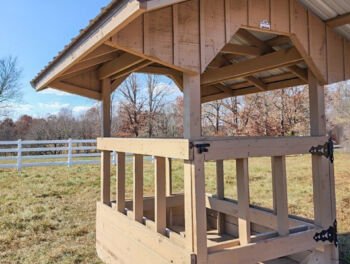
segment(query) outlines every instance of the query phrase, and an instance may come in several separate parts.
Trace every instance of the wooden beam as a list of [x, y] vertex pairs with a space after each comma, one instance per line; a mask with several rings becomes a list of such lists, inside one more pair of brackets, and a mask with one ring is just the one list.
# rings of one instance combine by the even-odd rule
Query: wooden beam
[[[104, 79], [102, 82], [102, 98], [101, 111], [102, 115], [101, 120], [101, 135], [104, 137], [111, 137], [111, 118], [110, 114], [111, 108], [110, 109], [111, 104], [110, 91], [111, 87], [111, 83], [109, 79]], [[111, 177], [110, 170], [110, 165], [111, 161], [110, 156], [110, 151], [102, 151], [101, 156], [101, 199], [102, 203], [106, 205], [110, 205], [111, 198], [110, 181]]]
[[265, 43], [270, 46], [273, 47], [283, 45], [291, 42], [290, 38], [286, 36], [278, 36], [276, 37], [275, 37], [271, 39], [266, 41]]
[[272, 169], [273, 189], [274, 209], [277, 216], [277, 222], [279, 235], [282, 236], [289, 234], [288, 210], [288, 203], [287, 186], [286, 165], [285, 156], [275, 156], [271, 158]]
[[249, 190], [249, 181], [248, 162], [248, 158], [238, 159], [236, 161], [237, 188], [238, 202], [238, 222], [240, 245], [246, 245], [250, 243], [251, 232], [250, 219], [249, 209], [250, 205]]
[[244, 29], [239, 29], [236, 34], [238, 37], [252, 46], [258, 47], [261, 48], [262, 52], [263, 53], [267, 53], [271, 52], [271, 47], [267, 44], [262, 41], [246, 30]]
[[101, 100], [102, 96], [100, 92], [91, 90], [81, 87], [62, 81], [55, 81], [49, 85], [49, 87], [60, 90], [70, 93], [86, 97], [91, 98], [89, 99]]
[[138, 56], [132, 54], [126, 53], [102, 66], [99, 70], [99, 78], [102, 79], [115, 75], [120, 72], [127, 69], [132, 66], [144, 61], [144, 59]]
[[217, 88], [227, 94], [231, 96], [233, 96], [234, 93], [233, 90], [229, 87], [223, 84], [219, 83], [220, 84], [214, 84], [213, 86]]
[[300, 55], [296, 48], [292, 47], [287, 49], [278, 51], [252, 59], [242, 62], [231, 65], [225, 66], [221, 68], [214, 70], [206, 72], [202, 75], [201, 82], [202, 85], [208, 85], [229, 80], [232, 79], [249, 76], [257, 73], [278, 68], [297, 64], [303, 61], [303, 59]]
[[110, 80], [120, 79], [121, 77], [130, 75], [133, 72], [137, 72], [138, 70], [143, 68], [153, 63], [153, 62], [146, 60], [144, 60], [139, 63], [128, 68], [110, 77], [112, 79]]
[[[223, 160], [219, 160], [217, 161], [216, 162], [216, 174], [217, 194], [217, 198], [219, 199], [223, 199], [225, 198], [224, 185], [224, 162]], [[225, 232], [225, 215], [222, 213], [218, 212], [217, 225], [218, 233], [220, 234], [224, 234]]]
[[201, 138], [201, 92], [200, 79], [201, 79], [199, 75], [193, 76], [184, 73], [184, 138], [191, 139]]
[[308, 74], [306, 69], [303, 69], [295, 65], [294, 66], [290, 66], [286, 68], [289, 71], [293, 73], [298, 77], [303, 80], [303, 81], [308, 82]]
[[114, 59], [115, 57], [116, 59], [116, 53], [109, 53], [102, 56], [95, 58], [94, 58], [80, 62], [61, 75], [60, 74], [60, 79], [67, 78], [73, 74], [74, 73], [81, 72], [82, 70], [86, 70], [90, 68], [100, 64], [105, 63]]
[[112, 81], [111, 88], [113, 93], [129, 76], [130, 75], [127, 75], [125, 76], [125, 75], [121, 77]]
[[267, 89], [267, 85], [260, 79], [253, 76], [252, 76], [245, 77], [246, 80], [255, 86], [262, 91], [266, 91]]
[[155, 175], [156, 173], [155, 182], [155, 222], [156, 232], [165, 235], [166, 231], [166, 169], [165, 158], [161, 157], [156, 157], [155, 164]]
[[166, 158], [166, 196], [171, 196], [173, 192], [172, 177], [172, 159], [170, 158]]
[[125, 153], [123, 152], [118, 152], [117, 155], [117, 172], [116, 170], [117, 176], [116, 175], [117, 185], [117, 200], [116, 198], [117, 204], [117, 208], [118, 212], [123, 213], [125, 212], [125, 207], [126, 209], [125, 202], [125, 191], [126, 185], [125, 187], [126, 182], [125, 167]]
[[329, 27], [333, 28], [342, 26], [346, 24], [350, 24], [350, 12], [342, 15], [340, 15], [334, 18], [327, 20], [326, 23]]
[[86, 61], [88, 60], [97, 58], [103, 56], [107, 54], [113, 53], [117, 51], [117, 49], [106, 45], [104, 44], [103, 44], [97, 48], [93, 51], [91, 52], [83, 58], [80, 62]]
[[133, 171], [133, 212], [134, 220], [138, 222], [142, 223], [143, 215], [143, 155], [138, 154], [134, 154]]
[[260, 49], [256, 47], [247, 46], [243, 45], [233, 44], [229, 43], [228, 45], [227, 43], [221, 51], [223, 53], [239, 55], [246, 56], [259, 56], [262, 54]]

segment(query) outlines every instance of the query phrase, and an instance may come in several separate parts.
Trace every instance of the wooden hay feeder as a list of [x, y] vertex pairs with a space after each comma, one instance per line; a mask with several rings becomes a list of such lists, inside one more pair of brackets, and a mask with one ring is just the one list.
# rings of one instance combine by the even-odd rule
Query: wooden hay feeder
[[[316, 151], [312, 155], [312, 166], [315, 219], [302, 219], [288, 214], [288, 204], [285, 155], [307, 154], [312, 147], [327, 144], [324, 102], [324, 85], [350, 78], [350, 42], [296, 0], [148, 0], [112, 1], [90, 25], [33, 80], [32, 84], [38, 91], [50, 87], [101, 101], [103, 106], [103, 122], [102, 137], [98, 139], [98, 149], [102, 150], [101, 171], [101, 201], [97, 205], [97, 251], [100, 258], [107, 263], [195, 263], [202, 264], [309, 263], [338, 263], [337, 249], [333, 240], [317, 241], [315, 235], [332, 226], [336, 218], [333, 164], [330, 159]], [[311, 137], [220, 137], [202, 138], [201, 133], [201, 103], [231, 97], [309, 84], [310, 97]], [[184, 139], [143, 139], [110, 137], [110, 94], [133, 72], [161, 74], [171, 77], [184, 94]], [[248, 172], [248, 159], [252, 157], [271, 157], [273, 185], [274, 211], [253, 207], [249, 203]], [[226, 199], [224, 193], [223, 160], [236, 160], [238, 201]], [[146, 154], [155, 156], [155, 197], [143, 197], [143, 158]], [[171, 159], [179, 159], [184, 161], [184, 194], [173, 195], [171, 189]], [[208, 161], [217, 161], [217, 194], [205, 194], [205, 175], [204, 164]], [[133, 153], [133, 201], [125, 200], [125, 153]], [[117, 182], [117, 197], [110, 197], [110, 151], [118, 151]]]

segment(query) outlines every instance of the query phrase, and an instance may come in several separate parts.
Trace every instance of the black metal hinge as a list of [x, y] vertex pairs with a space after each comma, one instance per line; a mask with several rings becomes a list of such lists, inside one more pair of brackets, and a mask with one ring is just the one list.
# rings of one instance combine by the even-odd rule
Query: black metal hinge
[[321, 241], [323, 242], [328, 241], [332, 243], [334, 243], [335, 246], [338, 247], [338, 243], [337, 224], [337, 220], [335, 220], [333, 224], [333, 226], [331, 226], [326, 230], [322, 230], [321, 232], [317, 232], [313, 237], [316, 242]]
[[332, 164], [334, 161], [334, 144], [332, 139], [330, 138], [324, 145], [320, 145], [315, 147], [313, 147], [308, 151], [312, 154], [321, 155], [319, 156], [324, 156], [329, 159]]
[[209, 151], [210, 144], [209, 143], [195, 144], [194, 145], [191, 141], [190, 146], [190, 148], [196, 147], [198, 151], [199, 154], [205, 153]]

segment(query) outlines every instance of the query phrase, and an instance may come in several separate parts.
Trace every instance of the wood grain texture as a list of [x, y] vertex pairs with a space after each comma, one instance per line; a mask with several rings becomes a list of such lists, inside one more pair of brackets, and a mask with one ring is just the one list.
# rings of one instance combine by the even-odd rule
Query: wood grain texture
[[289, 0], [271, 0], [271, 29], [275, 31], [286, 32], [284, 33], [289, 33], [290, 27], [290, 7]]
[[307, 55], [309, 54], [309, 46], [308, 25], [308, 17], [306, 9], [296, 0], [290, 0], [290, 33], [291, 33], [296, 35], [304, 50]]
[[346, 80], [350, 79], [350, 41], [346, 39], [344, 39], [344, 58], [345, 76], [345, 80]]
[[226, 28], [227, 34], [226, 40], [228, 43], [237, 31], [242, 25], [248, 25], [248, 1], [246, 0], [226, 0], [225, 8], [226, 8]]
[[249, 26], [253, 27], [260, 28], [260, 23], [264, 20], [268, 20], [266, 21], [270, 22], [270, 0], [248, 0], [248, 8], [249, 20], [248, 22]]
[[339, 82], [343, 80], [344, 80], [344, 40], [342, 36], [335, 32], [332, 28], [328, 27], [327, 28], [327, 58], [328, 82], [331, 83]]

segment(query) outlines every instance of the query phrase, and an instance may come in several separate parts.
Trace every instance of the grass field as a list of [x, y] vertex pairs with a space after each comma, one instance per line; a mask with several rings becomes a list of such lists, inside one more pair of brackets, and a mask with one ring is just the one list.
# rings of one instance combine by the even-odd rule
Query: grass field
[[[95, 210], [96, 202], [99, 198], [100, 172], [99, 165], [79, 165], [70, 169], [63, 166], [57, 167], [27, 168], [19, 172], [15, 170], [0, 170], [0, 263], [101, 263], [95, 253]], [[304, 156], [287, 157], [289, 207], [289, 213], [311, 218], [313, 217], [313, 205], [310, 155]], [[350, 264], [350, 155], [346, 154], [336, 153], [336, 184], [339, 231], [341, 235], [340, 240], [340, 246], [342, 263]], [[250, 159], [250, 189], [252, 204], [272, 208], [272, 192], [270, 160], [266, 158]], [[225, 165], [225, 188], [226, 196], [230, 198], [236, 198], [235, 163], [229, 160]], [[177, 161], [173, 164], [174, 186], [174, 192], [181, 192], [183, 185], [182, 171], [183, 167], [181, 163]], [[153, 192], [153, 163], [148, 161], [145, 164], [145, 193], [150, 196]], [[207, 163], [206, 171], [207, 192], [215, 192], [215, 163]], [[132, 192], [132, 164], [127, 162], [127, 194], [130, 198]]]

